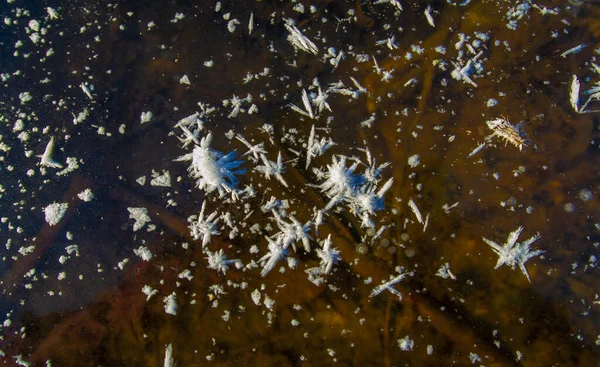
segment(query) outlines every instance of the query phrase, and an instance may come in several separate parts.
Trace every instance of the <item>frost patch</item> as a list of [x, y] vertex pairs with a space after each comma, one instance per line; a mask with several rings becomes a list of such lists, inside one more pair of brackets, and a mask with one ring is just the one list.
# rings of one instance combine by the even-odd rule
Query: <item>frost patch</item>
[[46, 222], [51, 226], [53, 226], [59, 223], [65, 215], [68, 208], [68, 203], [53, 203], [44, 208], [45, 218]]
[[142, 207], [131, 207], [127, 208], [130, 214], [129, 218], [135, 220], [133, 227], [134, 232], [144, 227], [147, 223], [151, 222], [151, 218], [147, 214], [148, 212], [146, 208]]

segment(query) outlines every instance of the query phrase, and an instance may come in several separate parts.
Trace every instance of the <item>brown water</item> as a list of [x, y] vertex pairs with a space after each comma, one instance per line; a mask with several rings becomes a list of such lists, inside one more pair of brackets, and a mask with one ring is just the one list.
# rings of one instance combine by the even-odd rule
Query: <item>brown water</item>
[[[600, 7], [593, 2], [544, 1], [525, 11], [515, 30], [507, 28], [509, 10], [521, 1], [403, 2], [401, 13], [389, 3], [331, 1], [304, 2], [304, 13], [291, 2], [223, 2], [218, 12], [214, 2], [66, 2], [50, 4], [61, 16], [49, 20], [45, 9], [24, 2], [1, 5], [2, 15], [19, 23], [2, 27], [0, 72], [14, 74], [2, 84], [0, 136], [11, 149], [0, 153], [1, 214], [0, 243], [12, 242], [3, 250], [1, 309], [1, 361], [14, 366], [21, 359], [35, 365], [72, 366], [164, 366], [165, 348], [171, 343], [175, 365], [290, 365], [429, 366], [454, 365], [593, 366], [600, 353], [597, 247], [600, 242], [598, 113], [576, 113], [568, 98], [574, 74], [581, 83], [581, 104], [600, 76], [594, 69], [599, 53]], [[373, 217], [376, 227], [389, 226], [376, 240], [351, 211], [339, 204], [310, 235], [322, 242], [330, 233], [342, 259], [319, 287], [308, 280], [305, 270], [320, 265], [315, 252], [290, 251], [298, 266], [292, 270], [284, 259], [264, 278], [259, 269], [229, 269], [225, 275], [208, 268], [201, 242], [191, 237], [187, 220], [207, 201], [207, 214], [230, 212], [239, 233], [232, 239], [224, 223], [207, 248], [249, 265], [267, 253], [267, 239], [278, 231], [274, 219], [259, 209], [271, 196], [290, 201], [287, 211], [304, 224], [330, 200], [311, 184], [319, 183], [312, 169], [305, 170], [305, 146], [313, 124], [318, 137], [331, 137], [337, 144], [310, 164], [325, 169], [334, 153], [365, 158], [356, 148], [368, 147], [378, 163], [391, 162], [382, 175], [395, 181], [385, 196], [385, 208]], [[255, 143], [264, 142], [270, 160], [283, 153], [287, 188], [252, 171], [253, 164], [246, 155], [240, 187], [252, 184], [257, 196], [232, 203], [198, 189], [186, 171], [189, 163], [173, 161], [192, 150], [180, 146], [176, 121], [200, 110], [198, 101], [217, 108], [205, 121], [200, 137], [213, 132], [212, 149], [245, 152], [244, 144], [225, 136], [230, 130]], [[494, 270], [498, 257], [481, 237], [503, 244], [519, 226], [525, 227], [519, 241], [541, 234], [531, 249], [546, 251], [525, 264], [531, 283], [520, 269], [504, 265]], [[312, 119], [290, 109], [290, 102], [302, 108], [301, 93], [317, 78], [323, 90], [339, 81], [356, 90], [350, 76], [369, 92], [354, 98], [331, 92], [327, 100], [331, 109]], [[491, 135], [485, 121], [498, 118], [521, 124], [526, 145], [522, 150]], [[37, 164], [51, 135], [57, 140], [54, 158], [64, 164], [67, 157], [78, 157], [80, 168], [61, 177]], [[318, 56], [292, 48], [283, 20], [290, 18], [319, 47]], [[476, 86], [452, 77], [453, 62], [464, 63], [480, 52], [481, 69], [469, 74]], [[259, 112], [228, 117], [232, 108], [221, 101], [250, 94]], [[127, 207], [145, 207], [156, 229], [133, 231]], [[392, 287], [403, 294], [402, 300], [387, 290], [371, 298], [374, 287], [398, 274], [398, 265], [412, 274]], [[43, 208], [54, 202], [70, 203], [65, 217], [55, 227], [45, 223]], [[33, 44], [24, 28], [32, 18], [48, 28], [45, 43]], [[152, 170], [171, 172], [171, 187], [150, 186]], [[336, 67], [323, 58], [330, 46], [347, 54]], [[176, 293], [177, 315], [166, 314], [163, 298]], [[426, 231], [408, 205], [410, 198], [428, 220]], [[144, 245], [154, 254], [150, 261], [142, 261], [133, 251]], [[22, 142], [14, 125], [21, 118], [31, 138]], [[96, 197], [89, 203], [76, 198], [87, 187]], [[91, 101], [78, 86], [84, 81], [94, 86]], [[448, 263], [454, 279], [437, 276], [438, 269]], [[59, 260], [73, 243], [79, 250], [62, 264]], [[86, 107], [89, 117], [76, 125], [71, 120]], [[244, 83], [247, 73], [259, 74], [268, 66], [269, 74]], [[148, 300], [141, 290], [146, 284], [158, 292]], [[152, 121], [141, 124], [140, 113], [152, 111]], [[394, 70], [387, 82], [375, 67], [373, 56], [382, 72]], [[34, 99], [22, 104], [18, 96], [28, 90]], [[261, 305], [254, 304], [251, 292], [260, 290]], [[580, 44], [587, 44], [580, 52], [560, 54]], [[411, 351], [399, 347], [401, 340], [413, 341]], [[470, 158], [469, 153], [486, 140], [487, 146]], [[425, 12], [429, 4], [435, 27], [428, 23]], [[240, 22], [232, 33], [226, 27], [233, 18]], [[17, 250], [34, 244], [32, 252], [22, 256]], [[262, 129], [266, 122], [275, 128], [270, 137]], [[419, 164], [412, 167], [408, 158], [418, 154]], [[263, 303], [266, 295], [275, 302], [270, 308]], [[178, 277], [187, 268], [193, 279]], [[377, 42], [395, 36], [390, 46]], [[360, 123], [375, 115], [371, 127]], [[50, 46], [55, 53], [40, 61]], [[31, 13], [17, 17], [19, 7]], [[186, 74], [192, 85], [179, 83]], [[250, 13], [255, 27], [248, 33]], [[600, 109], [594, 101], [586, 109]], [[359, 63], [356, 54], [369, 59]]]

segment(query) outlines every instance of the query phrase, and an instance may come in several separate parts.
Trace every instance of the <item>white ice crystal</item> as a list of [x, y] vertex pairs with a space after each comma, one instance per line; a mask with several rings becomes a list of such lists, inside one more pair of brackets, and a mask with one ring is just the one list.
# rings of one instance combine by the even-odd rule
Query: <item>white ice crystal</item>
[[505, 265], [510, 266], [513, 270], [518, 265], [523, 274], [527, 277], [528, 281], [531, 282], [528, 272], [525, 266], [526, 262], [533, 257], [541, 255], [545, 251], [539, 250], [531, 251], [530, 245], [541, 237], [538, 233], [527, 240], [522, 242], [516, 242], [523, 229], [523, 227], [520, 227], [509, 234], [508, 238], [505, 244], [501, 245], [484, 237], [483, 239], [499, 257], [495, 269], [498, 269], [500, 266]]
[[176, 295], [174, 291], [173, 293], [163, 299], [165, 313], [172, 315], [176, 315], [177, 314], [178, 304], [177, 306]]
[[523, 145], [527, 145], [520, 132], [517, 127], [514, 126], [508, 121], [503, 118], [498, 118], [486, 121], [487, 126], [493, 131], [492, 136], [496, 136], [503, 139], [506, 143], [510, 143], [521, 150], [522, 150]]
[[217, 223], [220, 218], [217, 218], [217, 213], [216, 211], [204, 218], [204, 214], [206, 203], [207, 202], [203, 202], [199, 216], [198, 215], [197, 220], [195, 216], [190, 217], [191, 221], [190, 227], [190, 232], [192, 236], [195, 240], [202, 238], [202, 247], [204, 248], [211, 240], [211, 235], [219, 235]]
[[412, 350], [414, 346], [414, 341], [408, 336], [403, 337], [405, 338], [399, 339], [397, 340], [399, 348], [403, 351], [408, 351]]
[[390, 165], [390, 162], [386, 162], [382, 164], [378, 165], [375, 159], [368, 148], [359, 148], [359, 150], [365, 153], [366, 157], [366, 162], [361, 162], [366, 168], [362, 176], [366, 179], [366, 181], [372, 184], [377, 184], [381, 178], [383, 169], [384, 169]]
[[296, 48], [315, 55], [318, 53], [318, 49], [316, 45], [309, 39], [299, 30], [294, 25], [290, 24], [284, 24], [289, 33], [287, 40]]
[[[583, 94], [588, 96], [586, 100], [582, 103], [579, 97], [580, 89], [580, 83], [577, 77], [574, 74], [570, 88], [570, 102], [575, 111], [579, 114], [600, 112], [600, 110], [591, 110], [587, 109], [588, 104], [591, 102], [600, 100], [600, 81], [596, 81], [593, 87], [588, 90], [584, 91]], [[600, 66], [592, 62], [592, 69], [596, 74], [600, 75]]]
[[60, 168], [64, 167], [62, 165], [54, 160], [52, 156], [53, 156], [54, 149], [55, 143], [54, 137], [53, 136], [47, 144], [44, 153], [40, 156], [38, 156], [42, 159], [40, 161], [40, 165], [44, 167]]
[[51, 226], [53, 226], [59, 223], [65, 215], [68, 208], [68, 203], [54, 203], [49, 205], [44, 208], [45, 219], [47, 223]]
[[270, 179], [271, 176], [273, 176], [286, 187], [288, 187], [287, 183], [284, 179], [282, 175], [284, 173], [285, 169], [281, 152], [279, 152], [277, 162], [270, 161], [264, 154], [261, 154], [261, 158], [263, 165], [256, 166], [255, 170], [264, 174], [266, 179]]
[[235, 160], [237, 153], [234, 151], [224, 154], [210, 148], [213, 133], [209, 133], [207, 136], [201, 139], [200, 144], [195, 146], [192, 153], [189, 153], [178, 158], [177, 161], [192, 161], [189, 168], [190, 176], [196, 179], [198, 188], [210, 193], [217, 190], [221, 197], [229, 193], [235, 195], [237, 191], [238, 180], [235, 175], [245, 173], [245, 169], [239, 169], [243, 161]]
[[236, 139], [243, 143], [248, 149], [248, 151], [241, 156], [243, 157], [247, 155], [252, 155], [253, 160], [255, 163], [259, 161], [260, 156], [267, 153], [265, 149], [264, 148], [264, 143], [262, 142], [258, 144], [253, 145], [249, 142], [241, 135], [237, 134]]
[[344, 196], [352, 212], [357, 216], [362, 219], [361, 227], [366, 227], [370, 228], [375, 227], [371, 217], [375, 212], [384, 209], [384, 201], [383, 197], [393, 183], [393, 178], [390, 178], [378, 191], [376, 186], [372, 184], [363, 185], [357, 190], [349, 192]]
[[209, 264], [208, 266], [209, 268], [225, 274], [228, 269], [230, 265], [235, 264], [241, 262], [238, 260], [228, 260], [224, 253], [223, 249], [218, 249], [220, 250], [214, 252], [206, 251], [207, 255], [206, 259], [207, 259]]
[[149, 261], [153, 258], [153, 254], [152, 253], [148, 248], [144, 246], [140, 246], [139, 248], [133, 250], [135, 254], [141, 258], [142, 258], [143, 261]]
[[128, 210], [130, 214], [128, 218], [136, 220], [133, 226], [134, 232], [142, 228], [152, 220], [148, 215], [148, 210], [143, 207], [129, 207]]
[[277, 241], [281, 243], [284, 249], [286, 249], [291, 245], [295, 249], [295, 244], [301, 241], [306, 252], [310, 252], [310, 241], [312, 238], [309, 234], [312, 223], [311, 220], [304, 224], [303, 224], [297, 220], [294, 216], [290, 215], [289, 218], [291, 222], [286, 222], [277, 211], [272, 211], [277, 225], [280, 230], [275, 236]]
[[174, 365], [173, 353], [173, 349], [172, 344], [168, 344], [165, 349], [165, 355], [164, 360], [163, 367], [173, 367]]
[[395, 295], [399, 297], [400, 300], [402, 300], [402, 294], [392, 286], [402, 281], [407, 275], [412, 275], [412, 273], [405, 273], [403, 267], [399, 267], [395, 270], [397, 270], [399, 274], [387, 281], [373, 288], [372, 292], [369, 296], [369, 298], [373, 298], [381, 293], [386, 290]]
[[91, 190], [91, 189], [88, 188], [79, 193], [77, 195], [79, 199], [85, 202], [89, 202], [94, 199], [94, 195]]
[[310, 133], [307, 145], [306, 164], [305, 168], [308, 169], [309, 166], [313, 157], [317, 157], [323, 154], [327, 150], [335, 144], [330, 137], [328, 139], [322, 138], [319, 140], [315, 138], [315, 126], [313, 125]]
[[354, 173], [360, 162], [353, 163], [350, 167], [346, 167], [346, 161], [348, 157], [341, 155], [339, 158], [334, 155], [332, 158], [333, 162], [327, 166], [327, 171], [314, 170], [318, 178], [323, 179], [323, 182], [317, 186], [331, 199], [330, 203], [327, 205], [327, 209], [331, 208], [345, 196], [348, 192], [353, 190], [362, 183], [363, 179], [362, 177]]
[[269, 237], [265, 236], [269, 243], [268, 248], [269, 252], [260, 259], [259, 262], [262, 263], [263, 268], [261, 272], [262, 277], [266, 276], [277, 264], [281, 260], [289, 253], [283, 246], [282, 242], [278, 239], [274, 240]]
[[321, 261], [320, 263], [323, 273], [327, 274], [331, 272], [333, 265], [337, 262], [341, 260], [340, 254], [339, 250], [333, 247], [332, 246], [331, 233], [327, 238], [327, 239], [321, 242], [322, 248], [317, 248], [316, 250], [317, 254]]

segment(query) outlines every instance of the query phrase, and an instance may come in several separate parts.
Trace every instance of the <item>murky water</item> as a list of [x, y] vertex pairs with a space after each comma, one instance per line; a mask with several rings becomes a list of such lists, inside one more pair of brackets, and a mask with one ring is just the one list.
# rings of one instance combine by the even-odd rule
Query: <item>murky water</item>
[[[4, 365], [96, 366], [294, 365], [425, 366], [455, 365], [592, 366], [598, 358], [600, 341], [597, 257], [600, 240], [598, 103], [600, 7], [592, 1], [444, 1], [170, 2], [54, 2], [42, 5], [16, 0], [0, 5], [4, 21], [0, 29], [2, 88], [0, 103], [0, 242], [3, 246], [0, 267], [0, 359]], [[241, 168], [212, 191], [209, 171], [190, 177], [190, 160], [176, 160], [200, 147], [211, 132], [211, 159], [222, 159], [218, 175]], [[226, 166], [233, 160], [218, 154], [236, 150], [241, 167]], [[65, 212], [53, 219], [52, 203], [67, 203]], [[331, 271], [323, 260], [331, 238]], [[336, 164], [346, 176], [332, 179]], [[490, 121], [505, 123], [503, 128], [489, 128]], [[278, 172], [278, 152], [285, 170]], [[213, 232], [203, 247], [203, 234]], [[275, 249], [288, 253], [277, 259]]]

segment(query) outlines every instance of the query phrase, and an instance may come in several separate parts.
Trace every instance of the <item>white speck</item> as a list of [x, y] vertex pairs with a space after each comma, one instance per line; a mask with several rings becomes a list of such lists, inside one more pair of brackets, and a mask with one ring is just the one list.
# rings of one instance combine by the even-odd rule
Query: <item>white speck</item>
[[191, 85], [191, 82], [188, 76], [186, 75], [185, 75], [181, 77], [179, 81], [180, 84]]
[[415, 168], [415, 167], [419, 166], [420, 162], [419, 156], [420, 155], [416, 154], [408, 158], [408, 163], [411, 168]]
[[148, 215], [147, 209], [143, 207], [130, 207], [126, 209], [130, 212], [129, 218], [135, 220], [133, 227], [134, 232], [140, 229], [145, 225], [151, 221], [151, 219]]
[[147, 301], [158, 292], [158, 291], [154, 289], [148, 285], [146, 285], [142, 288], [142, 292], [146, 295], [146, 299]]
[[44, 209], [45, 217], [46, 222], [51, 226], [53, 226], [59, 223], [65, 215], [68, 208], [68, 203], [54, 203], [49, 205]]
[[411, 351], [414, 346], [414, 341], [408, 336], [403, 337], [405, 338], [399, 339], [398, 340], [398, 344], [399, 348], [403, 351]]
[[177, 313], [177, 308], [178, 308], [176, 300], [176, 295], [174, 291], [173, 293], [163, 299], [165, 313], [172, 315], [176, 315]]
[[38, 21], [34, 19], [33, 19], [29, 21], [28, 26], [31, 30], [35, 32], [39, 32], [40, 30], [40, 25]]
[[21, 104], [24, 104], [32, 100], [32, 97], [29, 92], [23, 92], [19, 94], [19, 97]]
[[151, 186], [164, 187], [170, 187], [171, 185], [171, 177], [169, 172], [165, 170], [164, 170], [162, 174], [160, 174], [152, 169], [152, 177], [151, 183], [150, 181]]
[[90, 100], [93, 100], [93, 97], [91, 92], [89, 88], [83, 83], [81, 83], [80, 86], [82, 90]]
[[456, 280], [456, 278], [452, 272], [451, 273], [449, 263], [446, 263], [440, 267], [437, 271], [436, 276], [443, 277], [441, 278], [447, 279], [449, 278], [453, 280]]
[[142, 112], [140, 118], [141, 123], [143, 124], [152, 120], [153, 116], [153, 113], [150, 111], [146, 111], [148, 112]]
[[64, 167], [62, 165], [55, 161], [52, 157], [54, 149], [55, 142], [53, 136], [47, 144], [44, 153], [39, 157], [41, 158], [40, 165], [44, 167], [60, 168]]
[[423, 218], [420, 211], [415, 203], [412, 198], [410, 198], [408, 204], [410, 208], [415, 215], [417, 219], [417, 221], [421, 224], [423, 224]]
[[498, 103], [497, 99], [491, 98], [487, 100], [486, 105], [488, 107], [492, 107], [497, 105]]
[[581, 44], [577, 46], [576, 46], [561, 53], [562, 58], [566, 58], [566, 56], [570, 54], [574, 54], [579, 52], [584, 48], [586, 47], [586, 44]]
[[165, 355], [163, 367], [173, 367], [174, 363], [173, 356], [173, 349], [172, 344], [168, 344], [165, 349]]
[[572, 80], [572, 82], [570, 88], [570, 103], [572, 107], [576, 112], [580, 113], [579, 104], [579, 99], [580, 83], [576, 75], [573, 75]]
[[431, 14], [431, 6], [427, 6], [426, 11], [425, 9], [424, 13], [429, 24], [433, 27], [435, 27], [435, 25], [433, 17]]
[[235, 19], [230, 20], [227, 25], [228, 30], [230, 33], [234, 33], [237, 26], [237, 25], [241, 24], [238, 19], [233, 18]]
[[94, 199], [94, 195], [91, 190], [91, 189], [88, 188], [81, 192], [77, 195], [79, 199], [85, 202], [89, 202]]
[[140, 257], [144, 261], [148, 261], [152, 259], [153, 255], [151, 251], [146, 247], [145, 246], [141, 246], [138, 248], [133, 250], [134, 254]]
[[54, 9], [50, 7], [47, 7], [46, 10], [51, 20], [52, 19], [58, 19], [59, 17], [59, 16], [58, 12]]

